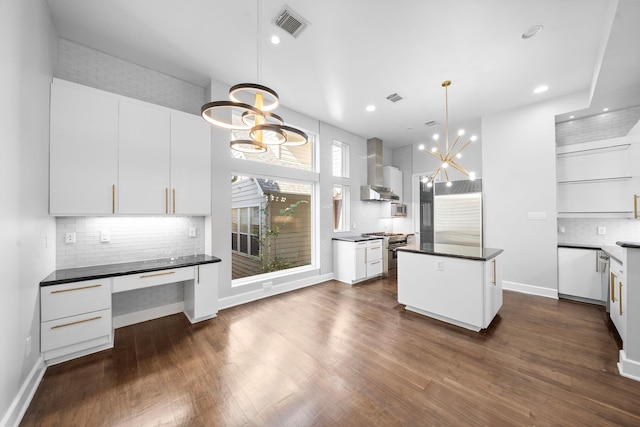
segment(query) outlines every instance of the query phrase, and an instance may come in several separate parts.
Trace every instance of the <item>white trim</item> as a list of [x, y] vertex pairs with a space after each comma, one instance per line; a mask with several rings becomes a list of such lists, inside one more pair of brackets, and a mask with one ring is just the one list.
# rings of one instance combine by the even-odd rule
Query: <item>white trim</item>
[[115, 329], [154, 319], [184, 312], [184, 301], [145, 310], [142, 310], [126, 314], [119, 315], [113, 317], [113, 328]]
[[219, 309], [224, 309], [247, 303], [275, 295], [310, 286], [325, 282], [333, 279], [333, 273], [328, 274], [313, 276], [273, 286], [270, 290], [266, 290], [262, 289], [251, 291], [245, 293], [219, 299]]
[[408, 305], [404, 307], [408, 311], [412, 312], [428, 317], [447, 323], [470, 330], [478, 332], [482, 329], [475, 325], [470, 324], [451, 318], [434, 313], [411, 306]]
[[37, 389], [46, 371], [46, 366], [41, 355], [37, 360], [34, 366], [25, 380], [13, 401], [4, 416], [0, 422], [0, 426], [13, 426], [17, 427], [20, 423], [27, 409], [30, 404]]
[[619, 355], [619, 361], [617, 365], [619, 373], [621, 376], [632, 379], [636, 381], [640, 381], [640, 361], [632, 360], [627, 358], [626, 355], [625, 350], [620, 350]]
[[549, 298], [558, 299], [558, 293], [557, 289], [554, 289], [525, 284], [515, 282], [505, 281], [503, 279], [503, 290], [515, 291], [516, 292], [534, 295], [545, 297]]

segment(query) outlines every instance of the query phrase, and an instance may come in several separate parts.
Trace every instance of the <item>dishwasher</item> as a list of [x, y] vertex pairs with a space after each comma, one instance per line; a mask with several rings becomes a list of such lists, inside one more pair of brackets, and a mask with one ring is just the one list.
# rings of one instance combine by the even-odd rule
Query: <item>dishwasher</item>
[[608, 298], [607, 289], [603, 282], [608, 278], [607, 268], [608, 264], [608, 255], [597, 248], [569, 247], [558, 247], [558, 297], [602, 305], [606, 305]]

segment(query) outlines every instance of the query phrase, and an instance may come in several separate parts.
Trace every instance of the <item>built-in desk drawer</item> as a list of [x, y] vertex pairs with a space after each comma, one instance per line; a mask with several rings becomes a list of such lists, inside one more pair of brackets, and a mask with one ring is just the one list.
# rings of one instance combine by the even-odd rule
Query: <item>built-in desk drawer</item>
[[76, 282], [58, 285], [47, 286], [41, 288], [41, 322], [77, 315], [83, 313], [96, 311], [106, 309], [111, 307], [111, 278], [97, 280]]
[[[54, 350], [70, 346], [74, 346], [73, 350], [78, 350], [84, 347], [91, 347], [96, 345], [90, 341], [104, 337], [104, 344], [109, 343], [112, 329], [111, 308], [105, 310], [90, 312], [75, 316], [52, 320], [41, 324], [41, 351], [45, 353]], [[45, 359], [49, 358], [45, 355]]]
[[135, 274], [123, 276], [118, 276], [113, 278], [113, 293], [121, 292], [148, 287], [177, 282], [190, 280], [194, 280], [194, 267], [184, 267], [175, 269], [167, 270], [154, 271], [146, 273]]

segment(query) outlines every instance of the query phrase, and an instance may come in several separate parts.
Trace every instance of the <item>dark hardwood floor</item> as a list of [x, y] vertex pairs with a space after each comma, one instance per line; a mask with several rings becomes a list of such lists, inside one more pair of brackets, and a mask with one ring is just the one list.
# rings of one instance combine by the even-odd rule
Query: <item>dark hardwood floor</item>
[[351, 287], [334, 281], [221, 311], [216, 319], [191, 326], [182, 313], [116, 330], [115, 348], [49, 368], [23, 420], [22, 426], [136, 426], [159, 425], [209, 426], [280, 425], [286, 426], [461, 425], [573, 426], [640, 425], [640, 383], [617, 375], [619, 341], [602, 307], [506, 292], [500, 313], [488, 330], [476, 333], [405, 311], [396, 301], [396, 280], [383, 279]]

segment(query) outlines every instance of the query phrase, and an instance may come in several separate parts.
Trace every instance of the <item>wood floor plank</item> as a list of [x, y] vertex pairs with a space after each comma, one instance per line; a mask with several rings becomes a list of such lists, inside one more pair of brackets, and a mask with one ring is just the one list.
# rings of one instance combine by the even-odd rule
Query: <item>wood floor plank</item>
[[502, 309], [488, 329], [476, 333], [407, 311], [397, 303], [396, 279], [380, 279], [352, 286], [333, 281], [220, 311], [218, 318], [192, 325], [180, 314], [115, 330], [115, 348], [48, 368], [44, 378], [22, 421], [22, 426], [287, 426], [488, 425], [495, 426], [596, 425], [601, 426], [640, 425], [640, 383], [619, 376], [616, 365], [620, 343], [603, 307], [506, 292]]

